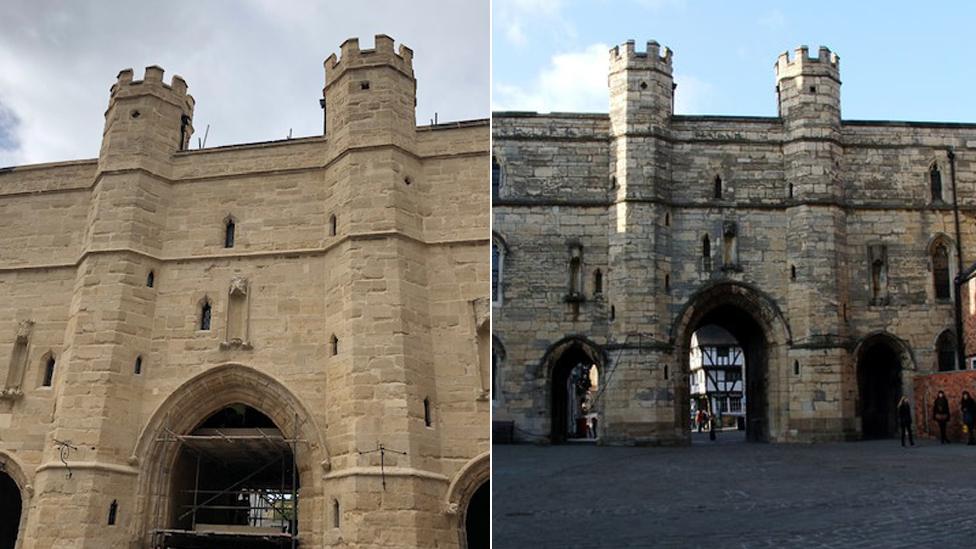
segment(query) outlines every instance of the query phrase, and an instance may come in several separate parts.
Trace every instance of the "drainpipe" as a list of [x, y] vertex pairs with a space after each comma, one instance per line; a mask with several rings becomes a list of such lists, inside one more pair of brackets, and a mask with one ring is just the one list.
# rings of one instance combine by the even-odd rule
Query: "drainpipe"
[[950, 166], [950, 176], [952, 188], [952, 194], [957, 264], [957, 275], [954, 280], [955, 293], [954, 305], [957, 354], [958, 367], [966, 370], [963, 330], [961, 289], [963, 282], [962, 277], [964, 260], [962, 254], [961, 234], [957, 193], [955, 154], [951, 145], [946, 151]]

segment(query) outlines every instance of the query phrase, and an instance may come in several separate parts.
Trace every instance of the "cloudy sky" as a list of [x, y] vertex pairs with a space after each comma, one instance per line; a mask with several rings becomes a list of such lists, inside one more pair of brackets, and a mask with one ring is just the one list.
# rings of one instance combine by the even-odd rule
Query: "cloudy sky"
[[348, 37], [359, 37], [361, 47], [372, 47], [374, 34], [386, 34], [415, 50], [414, 68], [418, 83], [417, 122], [427, 124], [437, 111], [440, 122], [488, 117], [489, 113], [489, 0], [435, 0], [338, 2], [326, 0], [229, 0], [145, 2], [126, 1], [4, 0], [0, 4], [0, 166], [97, 157], [109, 91], [119, 70], [132, 66], [138, 79], [147, 65], [158, 64], [166, 70], [166, 82], [175, 73], [185, 78], [196, 101], [194, 146], [209, 123], [208, 147], [285, 138], [291, 128], [294, 137], [321, 134], [322, 113], [318, 103], [324, 82], [323, 62]]
[[814, 51], [823, 44], [841, 56], [842, 114], [845, 119], [878, 119], [976, 122], [976, 103], [974, 99], [976, 42], [973, 38], [976, 2], [957, 0], [951, 2], [819, 0], [788, 2], [768, 0], [731, 1], [681, 0], [493, 0], [493, 109], [511, 110], [607, 112], [607, 49], [633, 38], [641, 51], [651, 38], [674, 50], [677, 113], [688, 114], [776, 115], [773, 65], [780, 53], [805, 43]]

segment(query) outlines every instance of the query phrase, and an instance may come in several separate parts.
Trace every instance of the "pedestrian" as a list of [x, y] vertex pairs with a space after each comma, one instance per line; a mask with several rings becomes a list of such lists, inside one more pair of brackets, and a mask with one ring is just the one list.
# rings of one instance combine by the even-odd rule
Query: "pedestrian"
[[697, 428], [699, 433], [703, 432], [705, 420], [704, 419], [704, 413], [700, 408], [697, 413], [696, 418]]
[[976, 445], [976, 438], [974, 438], [974, 423], [976, 423], [976, 403], [973, 399], [968, 391], [962, 391], [961, 409], [963, 422], [968, 431], [968, 445]]
[[907, 432], [908, 439], [911, 446], [914, 446], [913, 434], [911, 429], [912, 419], [911, 408], [907, 397], [902, 396], [898, 404], [898, 414], [901, 436], [901, 445], [905, 447], [905, 437]]
[[946, 444], [950, 442], [946, 435], [946, 427], [950, 417], [950, 413], [949, 404], [944, 392], [940, 390], [934, 402], [933, 415], [939, 427], [941, 444]]

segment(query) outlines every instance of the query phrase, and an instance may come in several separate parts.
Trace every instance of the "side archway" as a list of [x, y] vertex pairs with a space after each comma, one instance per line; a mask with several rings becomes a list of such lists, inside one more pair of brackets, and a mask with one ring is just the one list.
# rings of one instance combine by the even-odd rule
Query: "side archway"
[[448, 488], [446, 506], [448, 513], [456, 517], [459, 539], [459, 548], [464, 549], [473, 549], [488, 548], [490, 543], [489, 535], [490, 513], [490, 452], [485, 452], [468, 461], [455, 476]]
[[857, 392], [855, 403], [855, 412], [860, 421], [860, 432], [864, 439], [895, 437], [897, 429], [897, 401], [906, 393], [905, 388], [910, 377], [917, 369], [914, 356], [908, 343], [885, 331], [877, 331], [869, 334], [859, 340], [854, 349], [853, 354], [856, 366]]
[[14, 549], [23, 546], [22, 532], [24, 531], [33, 488], [20, 463], [10, 454], [0, 451], [0, 549]]
[[[570, 438], [595, 438], [600, 424], [595, 404], [599, 390], [600, 376], [604, 375], [607, 359], [606, 350], [582, 335], [571, 335], [561, 339], [548, 348], [539, 365], [536, 374], [538, 378], [545, 380], [546, 400], [549, 404], [550, 426], [550, 443], [561, 443]], [[595, 378], [597, 385], [591, 383]]]
[[766, 441], [783, 439], [788, 428], [787, 405], [789, 397], [788, 380], [785, 372], [788, 361], [788, 347], [793, 342], [790, 327], [775, 300], [754, 286], [745, 283], [724, 281], [707, 285], [693, 295], [679, 312], [672, 325], [670, 337], [675, 353], [675, 410], [674, 425], [679, 436], [687, 437], [690, 430], [690, 350], [692, 334], [700, 327], [711, 324], [720, 326], [734, 336], [745, 354], [746, 406], [746, 436], [749, 441]]
[[207, 370], [182, 384], [158, 407], [141, 433], [130, 460], [134, 464], [140, 464], [137, 516], [141, 517], [140, 536], [148, 541], [153, 530], [167, 527], [171, 522], [172, 485], [171, 472], [179, 455], [180, 445], [174, 441], [175, 436], [191, 433], [200, 423], [229, 406], [242, 405], [252, 407], [272, 420], [284, 435], [298, 439], [295, 461], [301, 487], [298, 514], [298, 532], [316, 538], [323, 529], [323, 513], [317, 512], [322, 505], [316, 498], [321, 492], [322, 469], [329, 469], [329, 456], [322, 434], [309, 410], [297, 396], [278, 380], [253, 368], [237, 364], [225, 364]]

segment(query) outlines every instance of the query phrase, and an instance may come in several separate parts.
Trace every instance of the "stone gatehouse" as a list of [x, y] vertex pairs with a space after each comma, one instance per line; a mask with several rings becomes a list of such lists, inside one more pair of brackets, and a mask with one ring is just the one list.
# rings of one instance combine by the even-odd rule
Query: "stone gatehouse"
[[350, 39], [325, 61], [324, 136], [191, 150], [194, 101], [179, 75], [165, 82], [162, 68], [149, 66], [141, 78], [124, 69], [111, 89], [100, 155], [95, 159], [0, 169], [0, 463], [0, 546], [20, 549], [75, 548], [463, 547], [472, 533], [487, 543], [489, 451], [488, 209], [489, 126], [487, 119], [416, 127], [413, 51], [381, 34], [369, 50]]
[[567, 437], [566, 387], [580, 379], [573, 368], [596, 366], [600, 381], [592, 396], [599, 441], [611, 444], [683, 444], [689, 442], [689, 341], [696, 328], [715, 323], [733, 334], [746, 354], [747, 438], [779, 442], [851, 439], [891, 434], [896, 400], [911, 393], [915, 374], [958, 368], [955, 275], [976, 258], [976, 124], [847, 120], [841, 118], [839, 57], [824, 47], [813, 56], [805, 46], [780, 55], [774, 66], [778, 117], [686, 116], [673, 114], [672, 52], [651, 41], [641, 53], [630, 40], [609, 53], [609, 114], [546, 114], [501, 111], [493, 114], [493, 348], [494, 420], [514, 429], [515, 439], [561, 441]]

